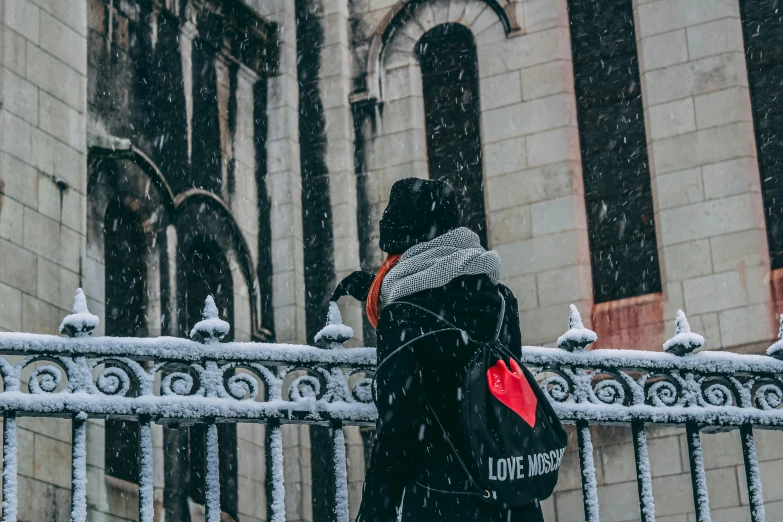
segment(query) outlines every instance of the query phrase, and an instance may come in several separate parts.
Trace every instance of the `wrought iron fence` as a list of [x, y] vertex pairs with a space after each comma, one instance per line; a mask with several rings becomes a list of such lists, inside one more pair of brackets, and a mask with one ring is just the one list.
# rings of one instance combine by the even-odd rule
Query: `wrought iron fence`
[[[268, 521], [281, 522], [285, 519], [281, 423], [327, 424], [333, 426], [334, 460], [334, 521], [349, 521], [344, 425], [373, 425], [377, 414], [371, 398], [372, 372], [376, 362], [375, 349], [341, 347], [351, 334], [334, 309], [318, 340], [321, 347], [219, 341], [229, 330], [208, 297], [203, 320], [191, 331], [192, 340], [177, 338], [131, 338], [89, 337], [99, 319], [88, 312], [83, 294], [78, 290], [73, 313], [65, 318], [59, 329], [70, 337], [0, 332], [0, 371], [3, 381], [0, 404], [3, 414], [3, 522], [17, 519], [17, 417], [22, 415], [71, 417], [73, 429], [71, 522], [87, 521], [86, 452], [86, 421], [90, 416], [139, 420], [139, 522], [153, 522], [152, 424], [184, 420], [205, 423], [205, 506], [207, 522], [220, 521], [218, 430], [219, 422], [263, 422], [268, 426]], [[645, 424], [684, 426], [686, 430], [697, 521], [710, 521], [708, 496], [699, 431], [740, 429], [752, 521], [765, 520], [760, 477], [753, 436], [753, 428], [783, 428], [783, 362], [775, 357], [783, 350], [783, 318], [779, 341], [770, 348], [770, 356], [710, 352], [690, 353], [705, 341], [691, 332], [684, 315], [678, 315], [675, 336], [664, 345], [669, 354], [623, 350], [584, 350], [597, 336], [583, 326], [577, 311], [572, 306], [569, 330], [557, 341], [560, 348], [524, 347], [523, 360], [535, 373], [563, 422], [576, 425], [586, 522], [598, 522], [599, 516], [590, 424], [619, 424], [632, 426], [642, 522], [653, 522], [655, 517]]]

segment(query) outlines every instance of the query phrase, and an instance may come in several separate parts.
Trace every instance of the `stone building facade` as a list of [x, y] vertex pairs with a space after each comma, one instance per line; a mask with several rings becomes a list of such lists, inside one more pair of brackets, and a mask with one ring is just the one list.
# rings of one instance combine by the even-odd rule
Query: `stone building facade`
[[[0, 329], [53, 333], [80, 285], [108, 335], [186, 335], [206, 294], [212, 292], [236, 339], [307, 343], [322, 323], [325, 301], [336, 281], [354, 270], [380, 266], [377, 223], [393, 182], [407, 176], [436, 177], [452, 182], [464, 201], [463, 218], [504, 261], [504, 281], [518, 296], [525, 343], [551, 345], [563, 331], [566, 305], [575, 303], [599, 335], [598, 347], [659, 349], [679, 308], [712, 349], [759, 353], [775, 335], [775, 312], [783, 312], [783, 108], [783, 20], [776, 2], [745, 0], [4, 0], [0, 10]], [[65, 420], [20, 419], [20, 520], [66, 520], [70, 498], [70, 425]], [[134, 520], [133, 425], [90, 420], [88, 477], [91, 520]], [[199, 520], [199, 427], [155, 426], [157, 512], [160, 520]], [[223, 433], [225, 519], [265, 520], [264, 428], [241, 426]], [[329, 435], [316, 428], [286, 427], [287, 520], [327, 520], [328, 504], [320, 490], [329, 467], [319, 456]], [[623, 522], [639, 519], [630, 434], [616, 428], [595, 430], [601, 520]], [[694, 521], [684, 434], [668, 427], [649, 433], [658, 521]], [[705, 461], [714, 520], [747, 520], [747, 501], [738, 436], [705, 434]], [[783, 491], [775, 478], [783, 461], [777, 432], [757, 433], [768, 520], [783, 519]], [[577, 456], [569, 452], [558, 491], [545, 505], [547, 521], [582, 520]], [[366, 433], [348, 432], [352, 514], [359, 505]], [[344, 319], [368, 345], [375, 341], [357, 303], [341, 302]]]

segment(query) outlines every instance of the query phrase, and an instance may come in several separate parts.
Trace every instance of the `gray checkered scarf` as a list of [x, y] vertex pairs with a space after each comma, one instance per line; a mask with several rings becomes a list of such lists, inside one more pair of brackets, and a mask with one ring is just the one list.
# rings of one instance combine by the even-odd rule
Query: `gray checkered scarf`
[[380, 301], [381, 307], [399, 299], [418, 292], [443, 286], [458, 276], [486, 274], [495, 285], [499, 282], [502, 266], [498, 252], [485, 250], [481, 245], [477, 234], [464, 227], [460, 227], [426, 242], [415, 245], [406, 251], [395, 266], [386, 275], [381, 286]]

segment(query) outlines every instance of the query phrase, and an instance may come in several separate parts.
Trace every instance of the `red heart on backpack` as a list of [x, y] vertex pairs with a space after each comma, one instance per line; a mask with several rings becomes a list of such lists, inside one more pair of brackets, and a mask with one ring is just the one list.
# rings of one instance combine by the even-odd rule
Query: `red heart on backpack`
[[499, 359], [497, 363], [487, 371], [487, 378], [490, 392], [502, 403], [520, 416], [531, 428], [535, 426], [537, 398], [521, 369], [514, 359], [510, 359], [511, 370], [509, 370], [503, 360]]

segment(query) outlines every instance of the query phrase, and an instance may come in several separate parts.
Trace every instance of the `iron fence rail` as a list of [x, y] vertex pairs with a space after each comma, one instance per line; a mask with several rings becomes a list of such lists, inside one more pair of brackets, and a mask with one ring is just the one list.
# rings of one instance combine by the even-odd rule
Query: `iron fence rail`
[[[377, 414], [372, 401], [372, 373], [377, 361], [374, 348], [343, 349], [347, 328], [331, 328], [321, 337], [322, 347], [250, 343], [217, 343], [228, 327], [214, 315], [199, 323], [191, 334], [198, 341], [165, 337], [152, 339], [88, 337], [98, 319], [77, 306], [60, 328], [71, 337], [0, 332], [0, 375], [3, 381], [0, 404], [3, 415], [3, 522], [17, 520], [17, 417], [26, 415], [71, 417], [73, 433], [71, 522], [87, 521], [86, 420], [91, 417], [139, 420], [139, 522], [153, 522], [153, 478], [152, 423], [192, 422], [205, 423], [205, 512], [207, 522], [220, 521], [218, 422], [259, 422], [267, 425], [267, 519], [273, 522], [285, 521], [282, 423], [330, 424], [334, 455], [333, 520], [349, 521], [344, 425], [373, 425]], [[752, 521], [765, 520], [760, 474], [753, 435], [753, 428], [783, 429], [783, 361], [770, 356], [707, 352], [686, 355], [699, 341], [679, 323], [670, 354], [620, 350], [582, 351], [596, 336], [584, 327], [572, 308], [571, 327], [560, 340], [562, 348], [524, 347], [522, 360], [536, 376], [562, 421], [576, 426], [586, 522], [599, 522], [599, 507], [590, 425], [618, 424], [631, 426], [636, 464], [641, 521], [655, 522], [655, 509], [645, 426], [649, 424], [685, 426], [697, 521], [711, 520], [700, 435], [700, 431], [740, 429]]]

